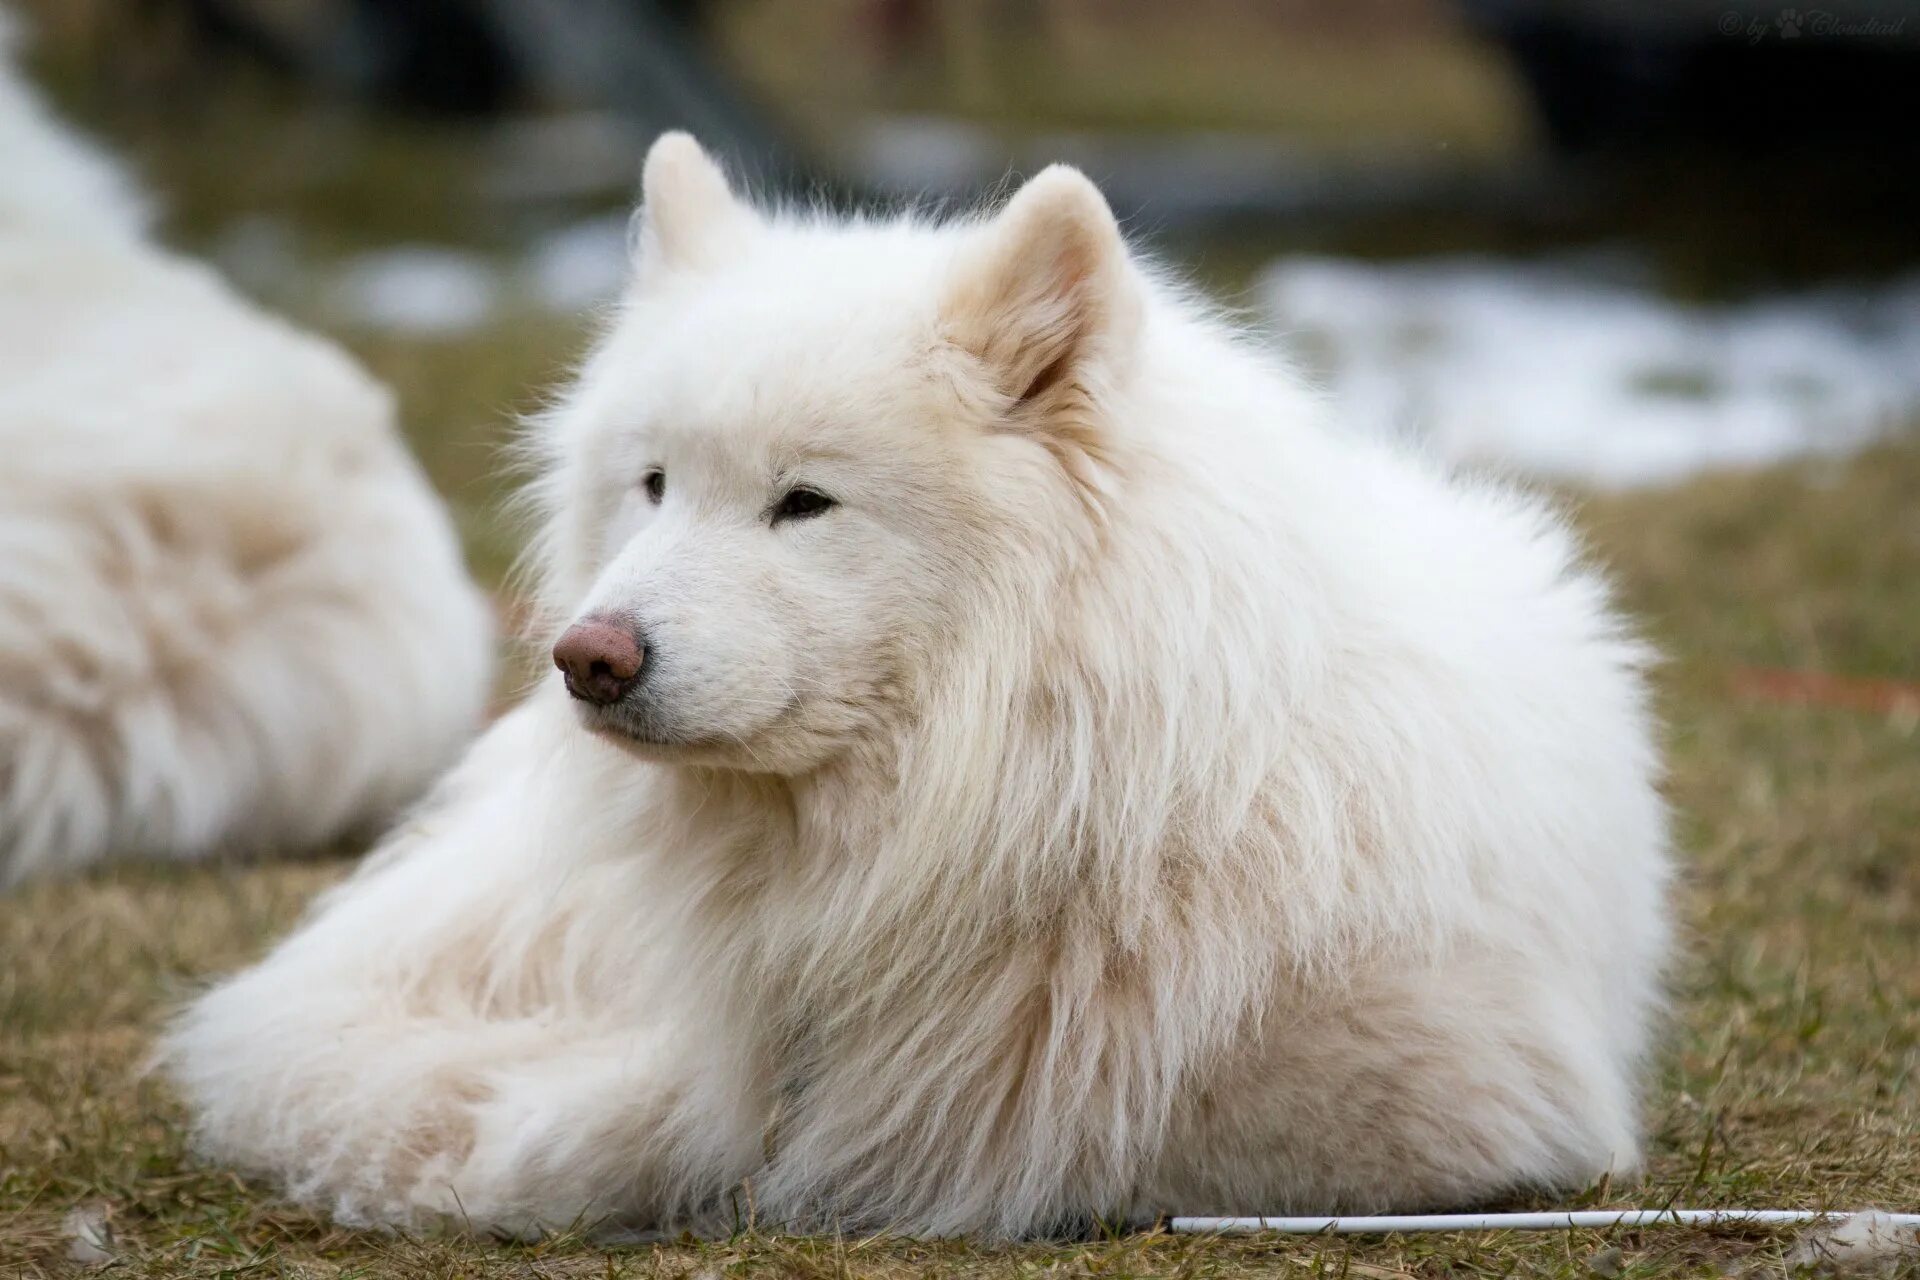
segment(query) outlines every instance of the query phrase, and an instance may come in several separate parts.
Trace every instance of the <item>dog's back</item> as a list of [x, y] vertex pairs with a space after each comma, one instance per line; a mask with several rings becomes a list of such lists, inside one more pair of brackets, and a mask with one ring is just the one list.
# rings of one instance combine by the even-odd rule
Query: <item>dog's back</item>
[[466, 577], [449, 520], [396, 437], [391, 396], [335, 346], [256, 310], [209, 272], [146, 241], [144, 202], [113, 164], [55, 121], [0, 54], [0, 455], [0, 789], [0, 885], [116, 855], [182, 859], [240, 847], [266, 852], [312, 847], [385, 815], [422, 788], [475, 723], [488, 687], [490, 613]]

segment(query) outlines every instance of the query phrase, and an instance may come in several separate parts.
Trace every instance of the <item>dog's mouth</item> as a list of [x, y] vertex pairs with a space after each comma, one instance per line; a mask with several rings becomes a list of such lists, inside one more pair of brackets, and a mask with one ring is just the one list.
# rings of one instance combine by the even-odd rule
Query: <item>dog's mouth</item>
[[735, 739], [722, 735], [702, 735], [681, 733], [663, 725], [642, 706], [637, 707], [619, 703], [604, 707], [575, 703], [580, 725], [593, 735], [643, 760], [655, 763], [690, 763], [721, 753], [739, 749], [741, 744]]
[[608, 706], [598, 706], [575, 702], [578, 722], [590, 733], [622, 746], [654, 752], [664, 752], [693, 747], [696, 743], [666, 730], [643, 710], [618, 703]]
[[[593, 736], [607, 742], [633, 756], [654, 763], [677, 764], [735, 764], [756, 758], [755, 745], [744, 736], [730, 733], [689, 733], [666, 724], [644, 704], [624, 700], [603, 706], [576, 701], [574, 705], [579, 724]], [[779, 711], [770, 724], [781, 724], [800, 709], [797, 696]]]

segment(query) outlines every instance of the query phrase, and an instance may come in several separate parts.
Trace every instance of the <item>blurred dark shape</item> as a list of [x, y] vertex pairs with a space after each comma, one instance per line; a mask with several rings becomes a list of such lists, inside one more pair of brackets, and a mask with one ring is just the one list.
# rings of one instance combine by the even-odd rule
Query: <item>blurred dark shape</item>
[[707, 57], [708, 0], [324, 0], [292, 8], [264, 0], [183, 0], [200, 34], [209, 41], [351, 96], [439, 113], [481, 116], [532, 98], [601, 104], [620, 110], [646, 130], [690, 129], [721, 149], [766, 165], [783, 152], [779, 135]]
[[386, 100], [435, 110], [463, 112], [496, 110], [508, 103], [521, 88], [522, 74], [510, 50], [501, 42], [499, 28], [483, 8], [453, 0], [357, 0], [352, 6], [353, 50], [362, 82]]
[[1848, 0], [1841, 8], [1798, 7], [1754, 0], [1464, 0], [1463, 8], [1476, 27], [1511, 51], [1553, 144], [1571, 155], [1708, 148], [1752, 159], [1816, 149], [1879, 156], [1920, 147], [1912, 122], [1920, 118], [1920, 3], [1915, 0]]
[[749, 98], [737, 80], [724, 73], [710, 55], [706, 24], [712, 6], [695, 0], [465, 0], [488, 17], [517, 58], [534, 94], [551, 99], [584, 101], [616, 110], [647, 136], [675, 127], [693, 132], [711, 150], [725, 157], [736, 172], [759, 185], [789, 185], [799, 180], [800, 168], [791, 142]]
[[707, 55], [710, 0], [323, 0], [290, 9], [267, 0], [183, 0], [202, 38], [342, 93], [430, 113], [487, 115], [529, 100], [601, 104], [619, 111], [645, 133], [688, 128], [762, 182], [790, 176], [793, 166], [785, 139]]
[[207, 44], [240, 53], [281, 72], [297, 75], [333, 90], [393, 105], [449, 114], [484, 114], [507, 106], [524, 87], [521, 70], [484, 5], [464, 0], [340, 0], [309, 6], [297, 16], [262, 0], [183, 0], [198, 34]]

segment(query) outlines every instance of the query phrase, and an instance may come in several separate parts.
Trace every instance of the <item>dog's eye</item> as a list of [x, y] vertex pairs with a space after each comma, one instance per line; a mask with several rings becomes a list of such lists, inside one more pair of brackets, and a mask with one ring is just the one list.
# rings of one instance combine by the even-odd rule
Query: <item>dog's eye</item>
[[663, 500], [666, 483], [664, 469], [655, 468], [648, 471], [643, 478], [642, 487], [650, 502], [657, 505]]
[[816, 516], [836, 505], [835, 500], [815, 490], [803, 487], [797, 487], [788, 491], [775, 506], [772, 512], [772, 522], [777, 523], [785, 520], [800, 519]]

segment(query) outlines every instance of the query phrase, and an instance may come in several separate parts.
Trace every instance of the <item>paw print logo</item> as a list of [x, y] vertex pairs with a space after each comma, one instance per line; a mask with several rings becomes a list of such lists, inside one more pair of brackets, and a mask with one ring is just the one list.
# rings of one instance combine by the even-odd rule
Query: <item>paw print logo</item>
[[1802, 17], [1800, 11], [1794, 8], [1788, 8], [1781, 11], [1777, 20], [1778, 25], [1782, 39], [1790, 39], [1797, 38], [1801, 35]]

